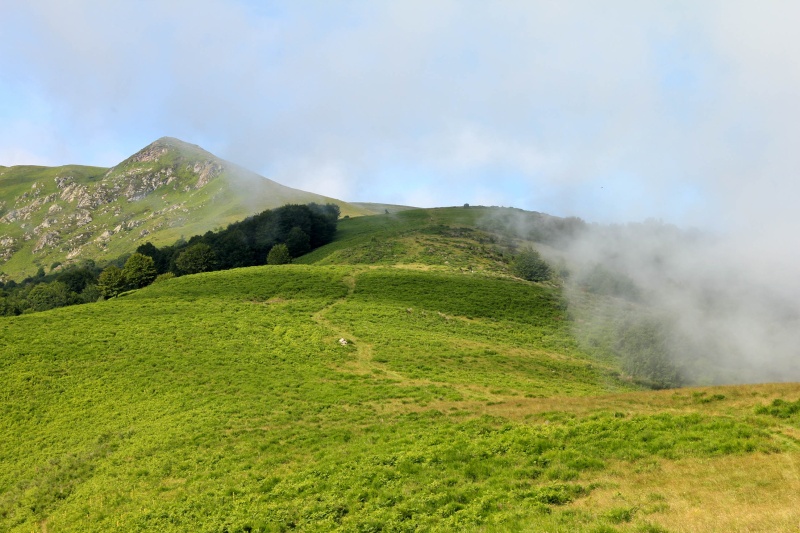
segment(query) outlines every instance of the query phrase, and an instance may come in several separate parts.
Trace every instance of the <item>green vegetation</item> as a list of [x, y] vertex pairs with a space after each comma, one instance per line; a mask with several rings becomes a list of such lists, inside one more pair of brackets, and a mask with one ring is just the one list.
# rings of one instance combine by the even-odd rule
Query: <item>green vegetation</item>
[[640, 290], [630, 278], [619, 272], [613, 272], [607, 268], [598, 264], [588, 271], [579, 282], [580, 286], [584, 289], [595, 294], [624, 298], [631, 301], [638, 301], [640, 294]]
[[794, 417], [800, 413], [800, 399], [794, 402], [788, 402], [782, 399], [776, 399], [768, 406], [760, 406], [756, 409], [756, 413], [761, 414], [768, 414], [775, 417], [786, 419]]
[[267, 265], [279, 265], [291, 263], [291, 256], [288, 248], [286, 244], [277, 244], [271, 248], [267, 256]]
[[135, 289], [141, 288], [151, 284], [158, 275], [153, 258], [139, 253], [134, 253], [126, 260], [123, 271], [124, 278], [130, 288]]
[[102, 296], [105, 298], [112, 298], [117, 296], [125, 290], [127, 283], [124, 271], [115, 265], [110, 265], [98, 276], [98, 287]]
[[131, 252], [140, 244], [149, 241], [160, 247], [173, 244], [183, 236], [200, 235], [243, 219], [259, 212], [288, 204], [333, 203], [339, 206], [343, 215], [356, 216], [372, 213], [370, 209], [284, 186], [216, 157], [196, 146], [171, 138], [162, 138], [110, 169], [73, 165], [57, 167], [19, 166], [0, 168], [0, 281], [18, 281], [34, 275], [40, 267], [46, 268], [56, 263], [70, 265], [89, 259], [104, 264]]
[[[168, 247], [158, 248], [150, 242], [138, 247], [135, 253], [118, 258], [100, 273], [92, 261], [68, 267], [48, 276], [41, 268], [35, 278], [26, 278], [21, 284], [11, 281], [0, 284], [0, 315], [18, 315], [26, 312], [41, 311], [76, 304], [96, 301], [98, 297], [110, 298], [118, 296], [127, 290], [139, 289], [152, 283], [159, 275], [169, 272], [174, 275], [191, 274], [262, 264], [286, 264], [292, 261], [287, 243], [291, 243], [295, 250], [306, 250], [330, 242], [334, 237], [339, 214], [338, 205], [304, 205], [286, 205], [273, 210], [268, 210], [231, 225], [225, 229], [192, 237], [188, 242], [182, 240]], [[269, 249], [272, 259], [265, 257]]]
[[[110, 301], [0, 319], [0, 531], [546, 531], [563, 532], [792, 531], [800, 519], [798, 463], [800, 456], [800, 387], [796, 384], [651, 391], [631, 378], [622, 359], [609, 352], [587, 350], [574, 333], [574, 310], [566, 305], [559, 281], [529, 282], [514, 275], [510, 265], [527, 243], [486, 229], [486, 208], [460, 208], [343, 219], [336, 239], [288, 265], [241, 268], [165, 279]], [[603, 295], [588, 292], [584, 310], [602, 303]], [[82, 277], [76, 274], [59, 283], [80, 289]]]
[[519, 241], [503, 233], [485, 229], [497, 214], [497, 209], [476, 207], [468, 209], [459, 208], [407, 210], [395, 214], [353, 218], [340, 221], [335, 241], [296, 260], [305, 264], [379, 264], [383, 265], [406, 264], [426, 265], [432, 267], [454, 268], [475, 273], [497, 273], [511, 275], [509, 266]]
[[160, 249], [149, 242], [139, 247], [136, 252], [152, 257], [158, 273], [172, 272], [176, 274], [189, 274], [265, 264], [269, 251], [279, 244], [283, 245], [280, 249], [286, 252], [291, 260], [292, 249], [296, 253], [304, 253], [332, 241], [335, 235], [340, 211], [338, 205], [330, 204], [323, 206], [314, 203], [306, 205], [287, 205], [263, 212], [230, 225], [226, 229], [192, 237], [188, 242], [182, 241]]
[[185, 248], [176, 257], [174, 264], [178, 271], [185, 274], [193, 274], [211, 271], [215, 270], [218, 264], [216, 255], [210, 246], [202, 242], [198, 242]]
[[549, 280], [552, 274], [551, 269], [536, 250], [532, 248], [523, 249], [514, 259], [513, 264], [513, 270], [514, 274], [523, 279], [530, 281], [545, 281]]

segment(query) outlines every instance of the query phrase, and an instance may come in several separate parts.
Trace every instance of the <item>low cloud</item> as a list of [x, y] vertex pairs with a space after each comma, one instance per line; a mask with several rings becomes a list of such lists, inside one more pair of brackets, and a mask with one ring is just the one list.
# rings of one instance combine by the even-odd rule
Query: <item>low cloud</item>
[[[779, 269], [773, 256], [753, 256], [758, 244], [736, 236], [684, 229], [654, 220], [638, 223], [604, 225], [589, 224], [577, 219], [562, 219], [508, 209], [482, 222], [485, 226], [507, 228], [517, 236], [538, 242], [549, 261], [565, 279], [576, 336], [586, 350], [602, 358], [611, 355], [620, 359], [625, 370], [637, 379], [657, 386], [788, 381], [800, 381], [800, 288], [793, 271]], [[770, 242], [776, 236], [766, 229], [762, 236]]]
[[[3, 3], [0, 26], [0, 68], [9, 75], [0, 87], [8, 102], [33, 92], [52, 105], [52, 112], [36, 120], [66, 142], [63, 153], [24, 140], [14, 150], [44, 154], [38, 160], [111, 164], [91, 146], [107, 153], [130, 153], [163, 134], [198, 142], [207, 139], [222, 149], [221, 156], [292, 186], [320, 183], [309, 173], [335, 165], [342, 194], [369, 189], [382, 201], [402, 198], [374, 181], [408, 167], [422, 170], [405, 178], [408, 189], [432, 190], [423, 180], [434, 174], [450, 185], [435, 192], [435, 204], [453, 204], [452, 191], [464, 180], [498, 181], [515, 191], [492, 195], [519, 198], [519, 207], [614, 221], [659, 217], [681, 224], [748, 226], [762, 220], [778, 223], [788, 220], [800, 159], [792, 144], [800, 132], [800, 111], [793, 100], [800, 89], [800, 74], [794, 62], [800, 42], [791, 24], [800, 8], [790, 3], [711, 2], [644, 6], [636, 2], [499, 2], [368, 2], [327, 7], [319, 3], [277, 2], [265, 7], [244, 2], [141, 2], [129, 5], [79, 1], [68, 4], [44, 0], [22, 4]], [[698, 208], [675, 208], [689, 184], [699, 191]], [[629, 191], [609, 199], [599, 188], [607, 183]]]

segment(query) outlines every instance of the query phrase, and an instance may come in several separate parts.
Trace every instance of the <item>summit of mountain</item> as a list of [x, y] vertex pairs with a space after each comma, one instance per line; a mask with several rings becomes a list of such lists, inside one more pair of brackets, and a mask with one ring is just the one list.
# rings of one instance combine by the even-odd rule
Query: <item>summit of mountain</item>
[[264, 210], [291, 203], [334, 203], [340, 206], [342, 215], [358, 216], [372, 211], [340, 200], [285, 186], [235, 164], [219, 158], [198, 146], [170, 137], [161, 137], [111, 168], [71, 165], [53, 167], [27, 166], [0, 167], [0, 273], [9, 278], [18, 279], [35, 274], [39, 268], [50, 269], [55, 265], [87, 259], [105, 261], [131, 251], [148, 240], [159, 245], [170, 244], [181, 237], [204, 233]]

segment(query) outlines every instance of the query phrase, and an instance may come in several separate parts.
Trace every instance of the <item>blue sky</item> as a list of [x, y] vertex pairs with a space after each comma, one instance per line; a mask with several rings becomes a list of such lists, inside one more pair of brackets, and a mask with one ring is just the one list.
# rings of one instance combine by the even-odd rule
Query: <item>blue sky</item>
[[759, 224], [792, 225], [798, 189], [800, 122], [800, 68], [796, 59], [800, 41], [794, 25], [800, 10], [793, 2], [587, 1], [288, 1], [284, 2], [190, 1], [0, 1], [0, 165], [76, 163], [111, 166], [161, 136], [176, 136], [287, 185], [345, 199], [429, 206], [470, 204], [506, 205], [605, 223], [659, 218], [685, 226], [756, 229]]

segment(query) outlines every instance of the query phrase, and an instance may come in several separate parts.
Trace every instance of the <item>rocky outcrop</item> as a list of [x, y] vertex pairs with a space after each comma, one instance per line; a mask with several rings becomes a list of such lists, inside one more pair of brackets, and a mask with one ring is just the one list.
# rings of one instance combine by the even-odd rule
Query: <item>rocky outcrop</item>
[[170, 150], [170, 148], [164, 144], [158, 141], [157, 141], [143, 149], [129, 159], [128, 161], [143, 163], [158, 161], [162, 157], [166, 155]]
[[76, 226], [80, 227], [84, 226], [88, 224], [93, 220], [89, 211], [85, 209], [81, 209], [73, 214], [70, 218], [73, 220]]
[[48, 247], [52, 247], [56, 245], [60, 240], [60, 235], [58, 231], [53, 231], [44, 234], [37, 242], [33, 249], [33, 253], [37, 253]]
[[39, 226], [36, 226], [33, 230], [34, 235], [39, 235], [44, 232], [48, 229], [58, 224], [58, 218], [45, 218]]
[[170, 167], [154, 173], [139, 174], [134, 172], [128, 172], [129, 178], [127, 184], [122, 193], [128, 202], [133, 202], [144, 198], [151, 193], [162, 187], [171, 184], [175, 178], [173, 169]]
[[[218, 176], [223, 172], [224, 168], [222, 165], [217, 162], [211, 161], [205, 161], [196, 163], [191, 167], [191, 171], [199, 177], [194, 187], [195, 189], [199, 189], [205, 186], [213, 179]], [[187, 170], [190, 170], [189, 165], [187, 165]]]
[[37, 212], [45, 205], [54, 201], [55, 201], [56, 197], [55, 193], [47, 196], [37, 198], [31, 202], [31, 203], [17, 209], [13, 209], [0, 218], [0, 223], [12, 223], [20, 221], [29, 220], [33, 214]]
[[75, 183], [73, 177], [55, 177], [57, 187], [60, 189], [60, 199], [70, 203], [76, 204], [76, 207], [82, 209], [93, 209], [105, 204], [113, 202], [119, 196], [114, 190], [109, 188], [102, 182], [91, 189], [82, 184]]
[[24, 193], [17, 197], [15, 202], [17, 205], [26, 201], [32, 198], [38, 197], [41, 193], [43, 188], [42, 184], [38, 182], [34, 182], [32, 185], [31, 190]]
[[12, 237], [5, 235], [0, 236], [0, 260], [6, 261], [13, 255], [16, 250], [15, 248], [16, 240]]
[[70, 182], [59, 188], [61, 189], [60, 198], [65, 201], [73, 203], [82, 199], [88, 194], [88, 190], [86, 186], [74, 182]]

